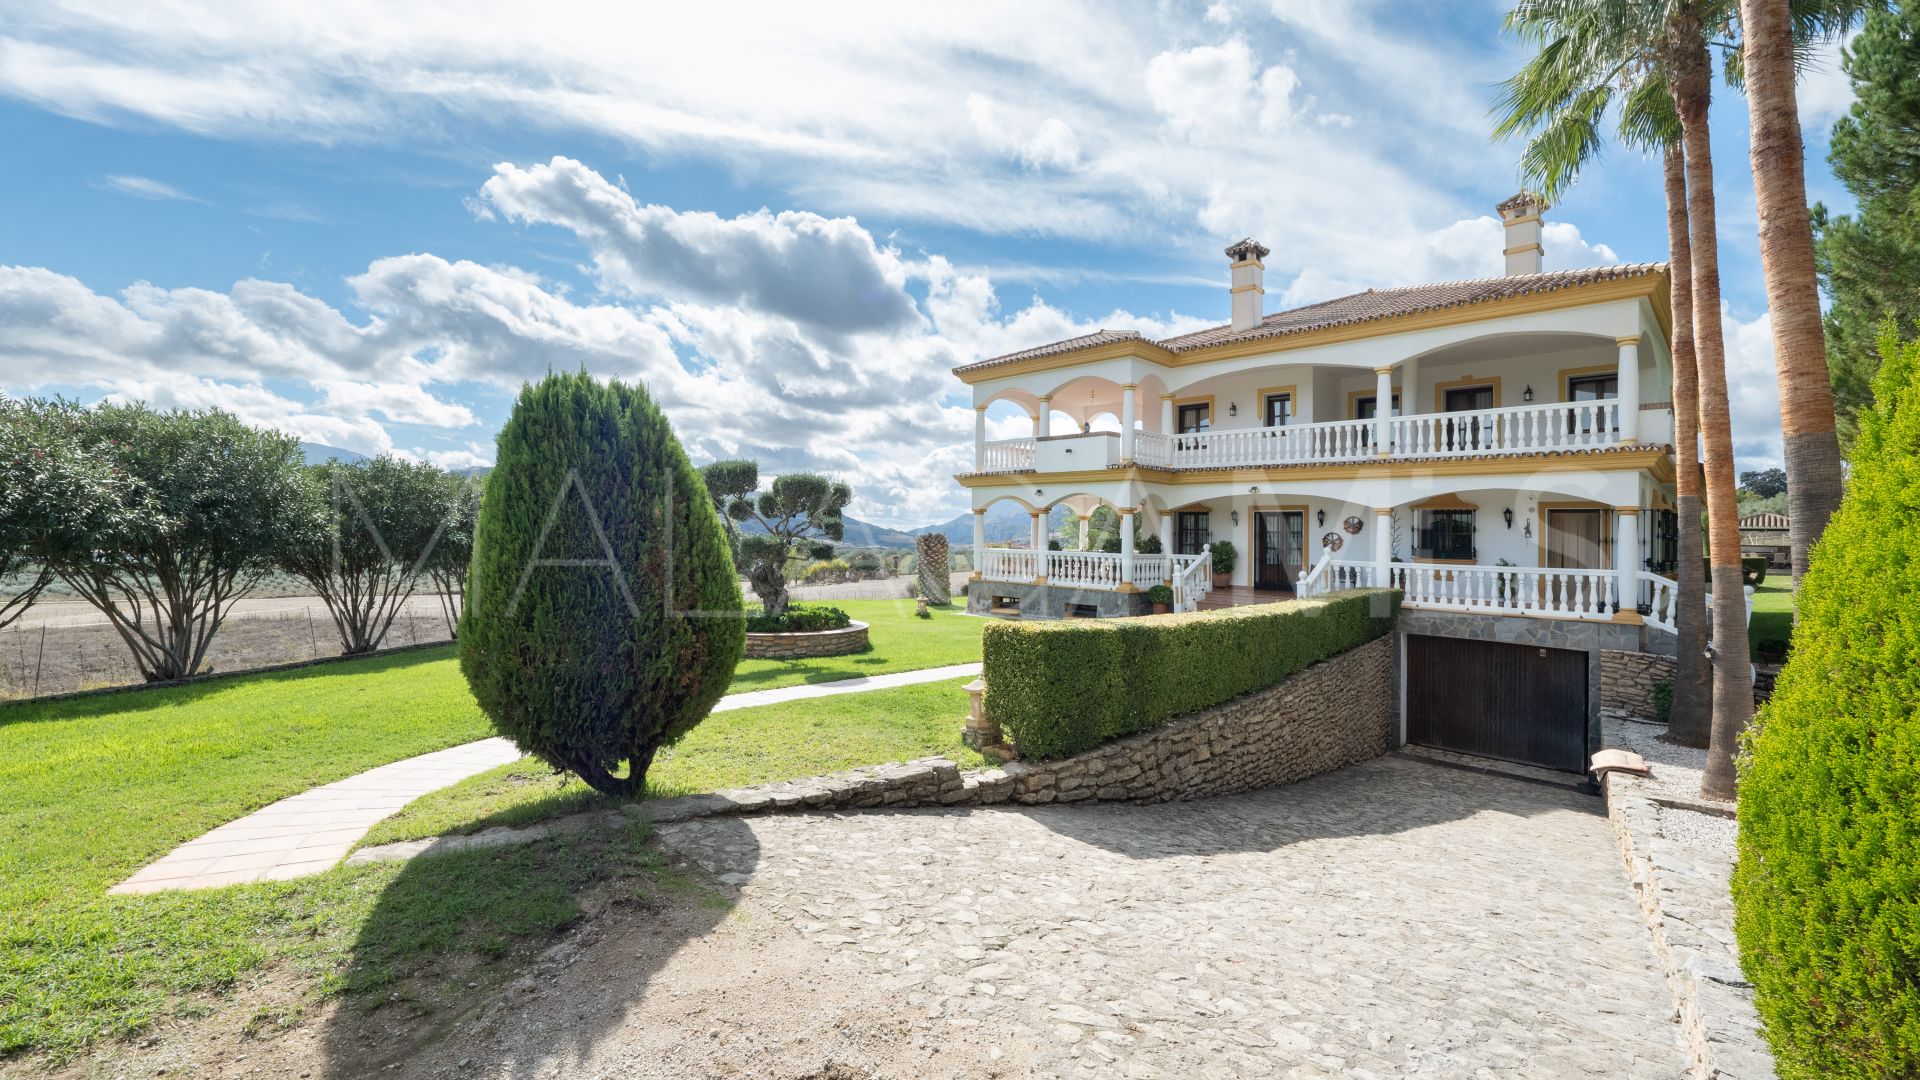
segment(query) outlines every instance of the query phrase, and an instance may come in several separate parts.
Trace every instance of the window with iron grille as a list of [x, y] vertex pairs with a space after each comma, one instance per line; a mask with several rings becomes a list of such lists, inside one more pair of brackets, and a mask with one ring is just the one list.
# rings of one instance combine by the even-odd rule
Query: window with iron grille
[[1475, 511], [1471, 509], [1432, 509], [1418, 511], [1416, 558], [1470, 560], [1475, 558], [1474, 538], [1475, 526]]
[[1181, 511], [1177, 517], [1176, 554], [1200, 554], [1205, 552], [1210, 542], [1210, 514], [1205, 511], [1193, 512]]

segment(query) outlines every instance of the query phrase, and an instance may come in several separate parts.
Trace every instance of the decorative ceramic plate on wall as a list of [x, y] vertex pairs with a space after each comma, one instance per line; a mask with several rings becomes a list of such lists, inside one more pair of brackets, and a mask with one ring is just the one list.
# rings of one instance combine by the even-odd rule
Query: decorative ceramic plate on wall
[[1357, 516], [1349, 516], [1342, 523], [1344, 530], [1351, 535], [1356, 535], [1363, 529], [1363, 522], [1361, 518]]
[[1344, 543], [1344, 539], [1339, 533], [1330, 531], [1322, 537], [1322, 546], [1336, 552], [1340, 550]]

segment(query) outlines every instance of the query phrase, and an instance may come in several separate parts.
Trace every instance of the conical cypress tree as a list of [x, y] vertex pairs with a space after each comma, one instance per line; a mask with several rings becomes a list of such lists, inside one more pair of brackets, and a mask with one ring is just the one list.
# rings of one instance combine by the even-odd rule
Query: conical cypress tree
[[698, 472], [691, 466], [670, 425], [643, 389], [618, 382], [601, 383], [583, 374], [551, 376], [523, 389], [498, 440], [498, 453], [476, 524], [469, 587], [458, 633], [462, 667], [476, 698], [500, 732], [527, 752], [611, 795], [637, 794], [656, 751], [701, 722], [725, 690], [745, 644], [742, 597], [722, 526]]
[[1798, 590], [1791, 658], [1751, 730], [1739, 788], [1739, 854], [1732, 882], [1740, 954], [1782, 1078], [1920, 1077], [1920, 343], [1900, 343], [1889, 331], [1880, 341], [1884, 362], [1875, 382], [1876, 402], [1863, 416], [1845, 499], [1818, 544]]

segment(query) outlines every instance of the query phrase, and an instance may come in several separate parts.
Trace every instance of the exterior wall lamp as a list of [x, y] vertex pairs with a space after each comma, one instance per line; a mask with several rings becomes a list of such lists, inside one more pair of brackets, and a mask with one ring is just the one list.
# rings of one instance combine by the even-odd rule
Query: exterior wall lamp
[[1326, 514], [1324, 508], [1317, 511], [1316, 520], [1318, 525], [1324, 527], [1326, 519]]
[[1530, 403], [1534, 400], [1534, 393], [1529, 383], [1523, 391], [1523, 402]]
[[1237, 416], [1237, 403], [1233, 403], [1229, 403], [1228, 415], [1231, 417]]
[[1514, 512], [1510, 506], [1503, 511], [1503, 515], [1506, 526], [1510, 529], [1514, 519]]
[[1237, 510], [1232, 510], [1230, 513], [1230, 523], [1234, 526], [1238, 526], [1240, 520], [1240, 516]]

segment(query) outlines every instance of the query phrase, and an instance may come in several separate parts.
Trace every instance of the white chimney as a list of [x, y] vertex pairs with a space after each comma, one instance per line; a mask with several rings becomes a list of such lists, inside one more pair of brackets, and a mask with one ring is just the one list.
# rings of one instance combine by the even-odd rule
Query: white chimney
[[1504, 241], [1505, 275], [1510, 276], [1541, 273], [1543, 256], [1541, 215], [1548, 208], [1545, 202], [1532, 193], [1522, 191], [1497, 205], [1496, 209], [1504, 226]]
[[1231, 328], [1237, 331], [1251, 329], [1263, 320], [1263, 258], [1269, 254], [1269, 249], [1247, 238], [1226, 249], [1225, 253], [1233, 261], [1231, 265]]

